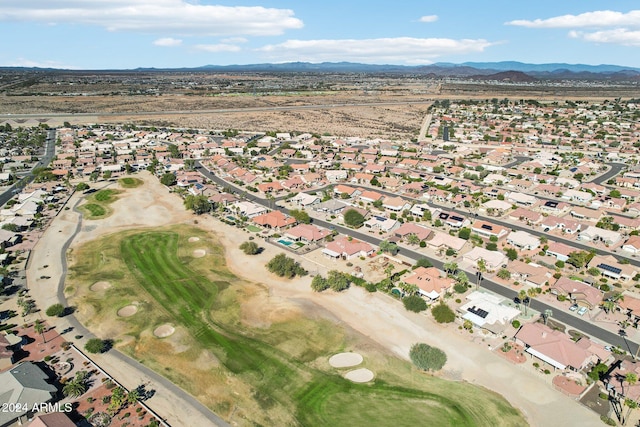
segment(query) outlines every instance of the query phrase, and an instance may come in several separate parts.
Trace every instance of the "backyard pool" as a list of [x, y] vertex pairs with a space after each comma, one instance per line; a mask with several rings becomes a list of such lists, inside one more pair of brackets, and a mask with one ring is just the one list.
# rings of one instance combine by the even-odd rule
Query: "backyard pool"
[[291, 245], [295, 242], [288, 240], [284, 239], [280, 239], [276, 241], [282, 245], [289, 246]]

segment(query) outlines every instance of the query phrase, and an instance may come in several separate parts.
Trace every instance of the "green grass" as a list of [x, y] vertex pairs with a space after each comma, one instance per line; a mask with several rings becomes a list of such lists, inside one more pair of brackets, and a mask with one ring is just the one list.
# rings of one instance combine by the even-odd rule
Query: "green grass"
[[[344, 332], [332, 322], [300, 318], [293, 321], [273, 324], [270, 328], [254, 329], [245, 326], [238, 320], [241, 304], [239, 295], [247, 289], [225, 267], [221, 247], [212, 241], [209, 257], [197, 259], [189, 255], [194, 246], [186, 241], [197, 232], [183, 228], [122, 234], [93, 244], [92, 248], [73, 254], [81, 261], [71, 269], [75, 281], [92, 283], [98, 280], [120, 280], [129, 284], [108, 289], [109, 298], [103, 300], [91, 294], [85, 299], [99, 319], [115, 307], [120, 307], [135, 299], [149, 302], [141, 306], [144, 316], [127, 317], [123, 333], [135, 337], [162, 321], [169, 321], [185, 329], [193, 339], [194, 347], [189, 350], [192, 360], [203, 350], [211, 352], [220, 362], [220, 367], [205, 374], [218, 379], [219, 384], [209, 381], [205, 387], [231, 387], [230, 392], [223, 392], [227, 399], [234, 399], [234, 391], [251, 396], [253, 408], [227, 400], [211, 405], [214, 410], [224, 411], [235, 406], [245, 407], [245, 412], [240, 411], [250, 424], [323, 426], [328, 425], [361, 425], [396, 426], [401, 419], [403, 425], [502, 426], [526, 425], [524, 419], [500, 396], [469, 384], [452, 382], [419, 373], [409, 363], [385, 356], [369, 357], [364, 361], [378, 376], [372, 384], [355, 384], [342, 378], [342, 373], [327, 366], [326, 360], [333, 352], [342, 351]], [[192, 383], [198, 380], [180, 373], [178, 359], [168, 359], [164, 367], [158, 359], [167, 349], [157, 347], [155, 360], [147, 352], [144, 361], [198, 397], [198, 391]], [[127, 347], [133, 355], [148, 343], [140, 340], [138, 345]], [[151, 340], [159, 345], [165, 341]], [[192, 367], [188, 372], [197, 376]]]
[[261, 230], [262, 229], [258, 227], [253, 225], [247, 225], [245, 228], [250, 231], [253, 232], [260, 232]]
[[93, 194], [87, 198], [87, 203], [78, 207], [84, 214], [86, 219], [92, 220], [105, 218], [111, 214], [113, 210], [108, 206], [116, 200], [120, 190], [104, 189]]
[[109, 203], [115, 200], [115, 197], [114, 197], [117, 193], [117, 191], [109, 189], [104, 189], [106, 190], [101, 190], [97, 192], [92, 196], [94, 200], [98, 202]]
[[93, 218], [93, 219], [106, 216], [107, 212], [107, 210], [101, 205], [93, 203], [87, 203], [89, 204], [82, 205], [80, 209], [84, 210], [88, 217]]
[[126, 188], [134, 188], [138, 187], [144, 183], [144, 181], [140, 179], [131, 177], [125, 177], [118, 180], [118, 181], [121, 187]]

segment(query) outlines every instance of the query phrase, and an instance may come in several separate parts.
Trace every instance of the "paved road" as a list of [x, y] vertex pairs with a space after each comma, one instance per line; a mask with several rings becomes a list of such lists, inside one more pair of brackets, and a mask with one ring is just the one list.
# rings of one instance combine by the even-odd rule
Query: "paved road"
[[610, 179], [618, 175], [621, 171], [625, 170], [628, 166], [627, 164], [623, 163], [611, 162], [613, 163], [606, 163], [610, 166], [610, 170], [599, 176], [590, 181], [592, 182], [601, 185]]
[[[539, 312], [543, 312], [548, 309], [553, 311], [553, 318], [575, 329], [609, 344], [615, 345], [628, 350], [634, 355], [638, 350], [639, 345], [629, 340], [625, 340], [618, 335], [580, 318], [537, 300], [533, 299], [530, 307]], [[333, 228], [340, 233], [378, 246], [381, 240], [369, 234], [361, 233], [355, 230], [314, 218], [313, 223], [319, 226], [327, 228]], [[481, 282], [482, 287], [505, 297], [511, 300], [516, 296], [516, 292], [484, 277]], [[444, 262], [426, 255], [403, 247], [399, 253], [415, 261], [421, 258], [428, 258], [436, 268], [444, 270]], [[214, 174], [200, 163], [196, 162], [198, 169], [205, 177], [222, 186], [234, 186]], [[248, 199], [271, 209], [273, 201], [249, 193]], [[288, 209], [276, 205], [276, 209], [288, 214]], [[476, 284], [475, 274], [470, 274], [470, 281]], [[468, 214], [461, 211], [455, 211], [464, 215]], [[509, 228], [513, 228], [513, 224], [507, 224]], [[386, 194], [396, 195], [388, 192]], [[522, 227], [528, 231], [532, 230]]]
[[[147, 389], [156, 391], [155, 395], [145, 403], [162, 416], [169, 416], [170, 421], [175, 425], [183, 425], [187, 423], [195, 422], [203, 426], [230, 426], [227, 423], [189, 394], [165, 378], [134, 359], [114, 349], [104, 354], [93, 355], [92, 359], [108, 372], [121, 382], [128, 383], [130, 389], [144, 382]], [[75, 230], [67, 235], [67, 239], [62, 243], [60, 250], [55, 252], [60, 255], [61, 274], [57, 283], [56, 301], [51, 301], [50, 288], [35, 287], [31, 288], [32, 295], [42, 307], [55, 302], [59, 302], [65, 306], [68, 306], [64, 292], [64, 285], [67, 273], [67, 253], [72, 242], [82, 227], [82, 216], [78, 214], [78, 220], [75, 224]], [[74, 334], [83, 336], [76, 344], [80, 347], [88, 339], [96, 337], [78, 321], [72, 314], [60, 319], [55, 319], [58, 323], [57, 327], [59, 331], [72, 327]], [[46, 232], [62, 231], [54, 221]], [[173, 402], [181, 407], [175, 409], [166, 407], [167, 402]], [[80, 199], [77, 199], [71, 207], [75, 213]], [[29, 261], [30, 265], [34, 258], [33, 254]], [[37, 247], [36, 251], [41, 249]]]
[[[16, 194], [19, 192], [34, 179], [33, 171], [28, 171], [21, 179], [11, 186], [0, 195], [0, 206], [2, 206]], [[50, 129], [46, 138], [43, 156], [34, 166], [34, 168], [49, 165], [54, 156], [55, 152], [56, 130], [54, 129]]]

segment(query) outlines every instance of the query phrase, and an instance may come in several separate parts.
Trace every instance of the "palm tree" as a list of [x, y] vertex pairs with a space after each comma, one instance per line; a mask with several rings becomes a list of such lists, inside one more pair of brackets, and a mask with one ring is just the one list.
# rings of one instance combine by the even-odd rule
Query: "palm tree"
[[44, 325], [40, 319], [37, 319], [34, 324], [34, 331], [39, 334], [43, 337], [43, 343], [46, 343], [46, 340], [44, 334], [45, 330], [45, 326]]
[[407, 243], [411, 245], [415, 245], [419, 244], [421, 240], [420, 239], [417, 235], [412, 233], [407, 236]]
[[530, 307], [531, 302], [533, 298], [537, 296], [538, 294], [537, 290], [533, 288], [529, 288], [527, 291], [528, 301], [527, 306]]
[[443, 268], [444, 268], [446, 273], [451, 274], [455, 273], [458, 269], [458, 264], [455, 262], [446, 262], [448, 263], [444, 263]]
[[133, 405], [134, 404], [139, 400], [140, 396], [138, 389], [137, 388], [132, 390], [127, 394], [127, 401], [128, 403]]
[[542, 314], [543, 319], [545, 326], [547, 323], [548, 318], [552, 317], [553, 313], [551, 309], [546, 309]]
[[527, 305], [523, 303], [526, 300], [527, 296], [527, 292], [523, 289], [521, 290], [520, 290], [518, 294], [518, 298], [522, 301], [525, 308], [525, 317], [527, 314]]
[[399, 286], [403, 291], [405, 294], [409, 295], [413, 295], [417, 294], [419, 290], [418, 286], [413, 284], [409, 284], [402, 282]]
[[622, 294], [618, 293], [608, 298], [603, 302], [602, 306], [604, 310], [608, 313], [614, 311], [617, 306], [617, 301], [622, 301], [624, 300], [624, 296]]
[[87, 390], [87, 388], [84, 381], [73, 380], [66, 383], [63, 388], [63, 394], [68, 397], [78, 397], [84, 394]]

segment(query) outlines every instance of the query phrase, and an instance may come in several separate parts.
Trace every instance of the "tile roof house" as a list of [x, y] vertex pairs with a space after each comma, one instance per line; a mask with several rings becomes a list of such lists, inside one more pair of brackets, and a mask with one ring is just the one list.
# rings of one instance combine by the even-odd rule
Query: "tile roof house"
[[548, 247], [546, 251], [546, 255], [552, 256], [556, 257], [557, 260], [565, 262], [567, 261], [571, 252], [575, 252], [576, 250], [575, 248], [560, 242], [553, 241], [548, 243]]
[[592, 309], [598, 306], [602, 301], [603, 295], [601, 291], [585, 283], [573, 280], [566, 277], [560, 277], [554, 284], [550, 285], [550, 292], [555, 295], [563, 295], [567, 297], [572, 301], [581, 306]]
[[419, 267], [412, 271], [411, 275], [403, 279], [404, 282], [408, 284], [416, 285], [420, 294], [428, 298], [432, 301], [436, 300], [441, 296], [450, 291], [455, 283], [454, 279], [446, 277], [441, 277], [441, 271], [434, 267]]
[[627, 374], [632, 373], [636, 375], [636, 377], [640, 378], [640, 362], [623, 359], [618, 363], [614, 363], [611, 370], [608, 374], [604, 381], [608, 388], [616, 395], [629, 399], [636, 402], [640, 400], [640, 384], [638, 382], [631, 384], [625, 380]]
[[622, 235], [615, 231], [611, 230], [607, 230], [593, 226], [589, 226], [589, 227], [580, 233], [578, 237], [579, 240], [595, 242], [602, 242], [608, 245], [612, 245], [617, 243], [622, 239]]
[[508, 259], [502, 252], [496, 251], [490, 251], [481, 247], [475, 247], [471, 250], [463, 255], [463, 260], [471, 265], [476, 266], [479, 260], [484, 260], [486, 267], [488, 271], [494, 271], [507, 264]]
[[433, 234], [433, 230], [416, 224], [412, 222], [407, 222], [402, 224], [399, 228], [394, 231], [394, 235], [400, 238], [405, 238], [410, 235], [414, 235], [418, 237], [420, 241], [424, 240], [428, 238]]
[[592, 363], [596, 363], [602, 356], [606, 355], [605, 349], [592, 348], [593, 343], [580, 343], [584, 338], [577, 342], [573, 341], [570, 336], [558, 330], [555, 330], [541, 323], [526, 323], [516, 334], [514, 339], [524, 345], [526, 352], [559, 369], [581, 370], [586, 368]]
[[437, 230], [434, 230], [431, 236], [426, 241], [428, 247], [435, 250], [443, 250], [447, 248], [452, 249], [456, 251], [460, 251], [468, 241]]
[[631, 235], [628, 239], [624, 244], [622, 247], [622, 249], [633, 254], [637, 254], [640, 253], [640, 236], [636, 235]]
[[351, 239], [345, 236], [337, 238], [332, 242], [327, 243], [322, 251], [322, 253], [332, 258], [342, 258], [348, 260], [360, 256], [364, 257], [373, 255], [375, 252], [375, 248], [371, 245], [365, 242], [360, 241], [356, 239]]
[[295, 218], [285, 215], [283, 212], [276, 210], [270, 212], [256, 216], [252, 218], [252, 222], [259, 225], [274, 229], [278, 229], [285, 228], [292, 225], [296, 223]]
[[499, 238], [503, 237], [510, 231], [505, 228], [501, 226], [490, 223], [482, 220], [477, 220], [471, 227], [472, 231], [484, 237], [489, 237], [494, 236]]
[[322, 240], [326, 237], [331, 234], [331, 230], [323, 229], [311, 224], [299, 224], [287, 230], [284, 234], [284, 236], [289, 238], [292, 240], [297, 241], [314, 242]]
[[540, 238], [525, 231], [519, 230], [510, 233], [507, 237], [507, 243], [518, 248], [525, 250], [530, 250], [538, 248], [540, 245]]
[[589, 262], [588, 266], [598, 268], [603, 276], [616, 280], [628, 282], [638, 273], [637, 267], [632, 264], [621, 264], [613, 255], [595, 255]]

